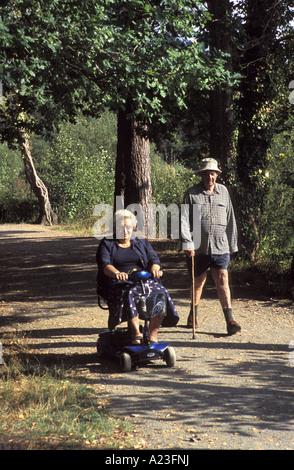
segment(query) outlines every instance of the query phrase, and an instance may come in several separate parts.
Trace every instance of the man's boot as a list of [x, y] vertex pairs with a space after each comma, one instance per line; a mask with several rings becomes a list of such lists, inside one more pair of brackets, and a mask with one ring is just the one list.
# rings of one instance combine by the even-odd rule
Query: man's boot
[[227, 326], [227, 331], [229, 336], [232, 335], [236, 334], [237, 332], [241, 331], [241, 326], [235, 321], [234, 320], [232, 314], [232, 309], [230, 308], [226, 308], [228, 309], [223, 309]]

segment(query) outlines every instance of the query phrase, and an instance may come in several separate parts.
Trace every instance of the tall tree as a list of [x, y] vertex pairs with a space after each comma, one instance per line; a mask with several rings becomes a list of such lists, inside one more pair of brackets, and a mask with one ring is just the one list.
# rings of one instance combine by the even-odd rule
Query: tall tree
[[187, 109], [191, 88], [196, 93], [202, 90], [208, 91], [218, 84], [227, 82], [230, 78], [225, 59], [208, 54], [204, 44], [200, 38], [200, 33], [210, 16], [201, 1], [185, 0], [178, 2], [166, 0], [159, 0], [151, 2], [144, 0], [126, 0], [117, 3], [112, 9], [109, 20], [113, 27], [113, 33], [109, 60], [112, 65], [114, 84], [115, 106], [119, 108], [118, 131], [118, 141], [116, 195], [124, 195], [127, 203], [140, 203], [145, 207], [152, 197], [150, 167], [148, 152], [148, 136], [161, 125], [166, 126], [171, 121], [175, 122], [180, 110]]
[[[222, 169], [226, 171], [228, 162], [232, 160], [233, 152], [233, 138], [234, 126], [233, 103], [233, 88], [228, 84], [214, 86], [210, 93], [210, 156], [220, 161]], [[211, 53], [223, 53], [226, 63], [226, 69], [233, 74], [232, 39], [233, 35], [232, 22], [232, 3], [228, 0], [208, 0], [208, 9], [212, 16], [211, 20], [208, 22], [209, 36], [209, 41]]]
[[126, 204], [138, 203], [145, 209], [152, 201], [151, 175], [149, 153], [149, 137], [151, 128], [159, 122], [165, 122], [167, 115], [184, 106], [188, 83], [193, 79], [196, 87], [201, 88], [207, 87], [211, 71], [202, 44], [196, 42], [196, 25], [205, 22], [207, 14], [199, 1], [184, 0], [179, 3], [165, 0], [150, 2], [143, 0], [125, 0], [112, 5], [108, 12], [109, 25], [113, 28], [108, 58], [109, 65], [114, 72], [111, 84], [112, 108], [118, 111], [118, 141], [116, 181], [115, 192], [116, 196], [124, 196]]
[[[267, 189], [265, 175], [268, 163], [268, 152], [272, 139], [276, 123], [276, 115], [277, 109], [275, 101], [278, 89], [285, 77], [285, 71], [289, 70], [290, 56], [286, 57], [291, 48], [286, 51], [281, 46], [283, 42], [282, 36], [285, 25], [289, 24], [290, 1], [264, 0], [247, 0], [246, 5], [242, 54], [240, 56], [240, 68], [242, 76], [238, 89], [240, 96], [238, 104], [238, 138], [236, 159], [237, 175], [239, 186], [239, 208], [242, 212], [243, 226], [242, 232], [243, 236], [242, 242], [249, 255], [254, 259], [259, 242], [259, 220], [262, 213]], [[288, 37], [292, 45], [293, 53], [293, 34]], [[280, 77], [276, 78], [279, 70]]]

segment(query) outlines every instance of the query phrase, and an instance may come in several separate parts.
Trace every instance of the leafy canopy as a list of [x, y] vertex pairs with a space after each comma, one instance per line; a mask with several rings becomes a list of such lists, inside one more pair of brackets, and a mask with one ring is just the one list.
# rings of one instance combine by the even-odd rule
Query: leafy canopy
[[21, 126], [39, 133], [51, 133], [62, 119], [74, 119], [80, 108], [92, 115], [97, 115], [106, 105], [116, 110], [124, 106], [127, 99], [131, 97], [135, 106], [136, 118], [151, 123], [155, 118], [164, 121], [167, 114], [171, 114], [176, 107], [184, 107], [188, 86], [192, 84], [199, 89], [212, 88], [215, 83], [230, 80], [223, 61], [221, 57], [215, 62], [198, 38], [199, 32], [209, 17], [201, 1], [189, 0], [156, 0], [151, 2], [144, 0], [66, 0], [61, 2], [57, 0], [17, 0], [0, 7], [0, 29], [2, 40], [0, 55], [1, 66], [0, 73], [5, 97], [0, 108], [0, 132], [4, 140], [12, 141], [15, 136], [15, 130]]

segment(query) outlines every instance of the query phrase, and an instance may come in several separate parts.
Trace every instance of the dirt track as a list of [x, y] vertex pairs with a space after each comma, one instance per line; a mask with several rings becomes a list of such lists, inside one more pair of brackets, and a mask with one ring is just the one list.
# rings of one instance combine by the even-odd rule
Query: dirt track
[[96, 337], [107, 326], [107, 313], [97, 308], [95, 288], [96, 267], [95, 256], [97, 241], [93, 238], [75, 237], [70, 234], [48, 228], [31, 225], [0, 225], [1, 285], [1, 331], [25, 331], [32, 355], [43, 361], [67, 361], [76, 366], [87, 382], [98, 389], [109, 402], [113, 414], [132, 420], [135, 424], [138, 439], [146, 449], [235, 449], [294, 450], [293, 426], [294, 422], [293, 387], [294, 360], [289, 347], [294, 338], [293, 302], [287, 299], [270, 298], [263, 280], [254, 281], [247, 273], [231, 278], [235, 318], [242, 326], [242, 332], [232, 337], [227, 336], [222, 312], [212, 285], [208, 283], [199, 310], [199, 327], [194, 341], [191, 332], [185, 326], [189, 306], [187, 277], [182, 253], [158, 251], [165, 269], [164, 284], [169, 290], [180, 315], [178, 327], [161, 329], [160, 340], [168, 340], [177, 352], [176, 368], [167, 368], [164, 363], [155, 363], [128, 373], [121, 373], [118, 363], [98, 359], [96, 355]]

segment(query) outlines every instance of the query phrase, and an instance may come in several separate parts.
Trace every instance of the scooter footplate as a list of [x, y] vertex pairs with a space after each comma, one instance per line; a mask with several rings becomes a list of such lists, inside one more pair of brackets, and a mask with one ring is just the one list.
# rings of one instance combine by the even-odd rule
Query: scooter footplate
[[133, 357], [136, 362], [141, 362], [158, 359], [162, 359], [165, 350], [169, 345], [169, 343], [152, 343], [149, 345], [133, 345], [124, 347], [123, 350], [129, 353]]

